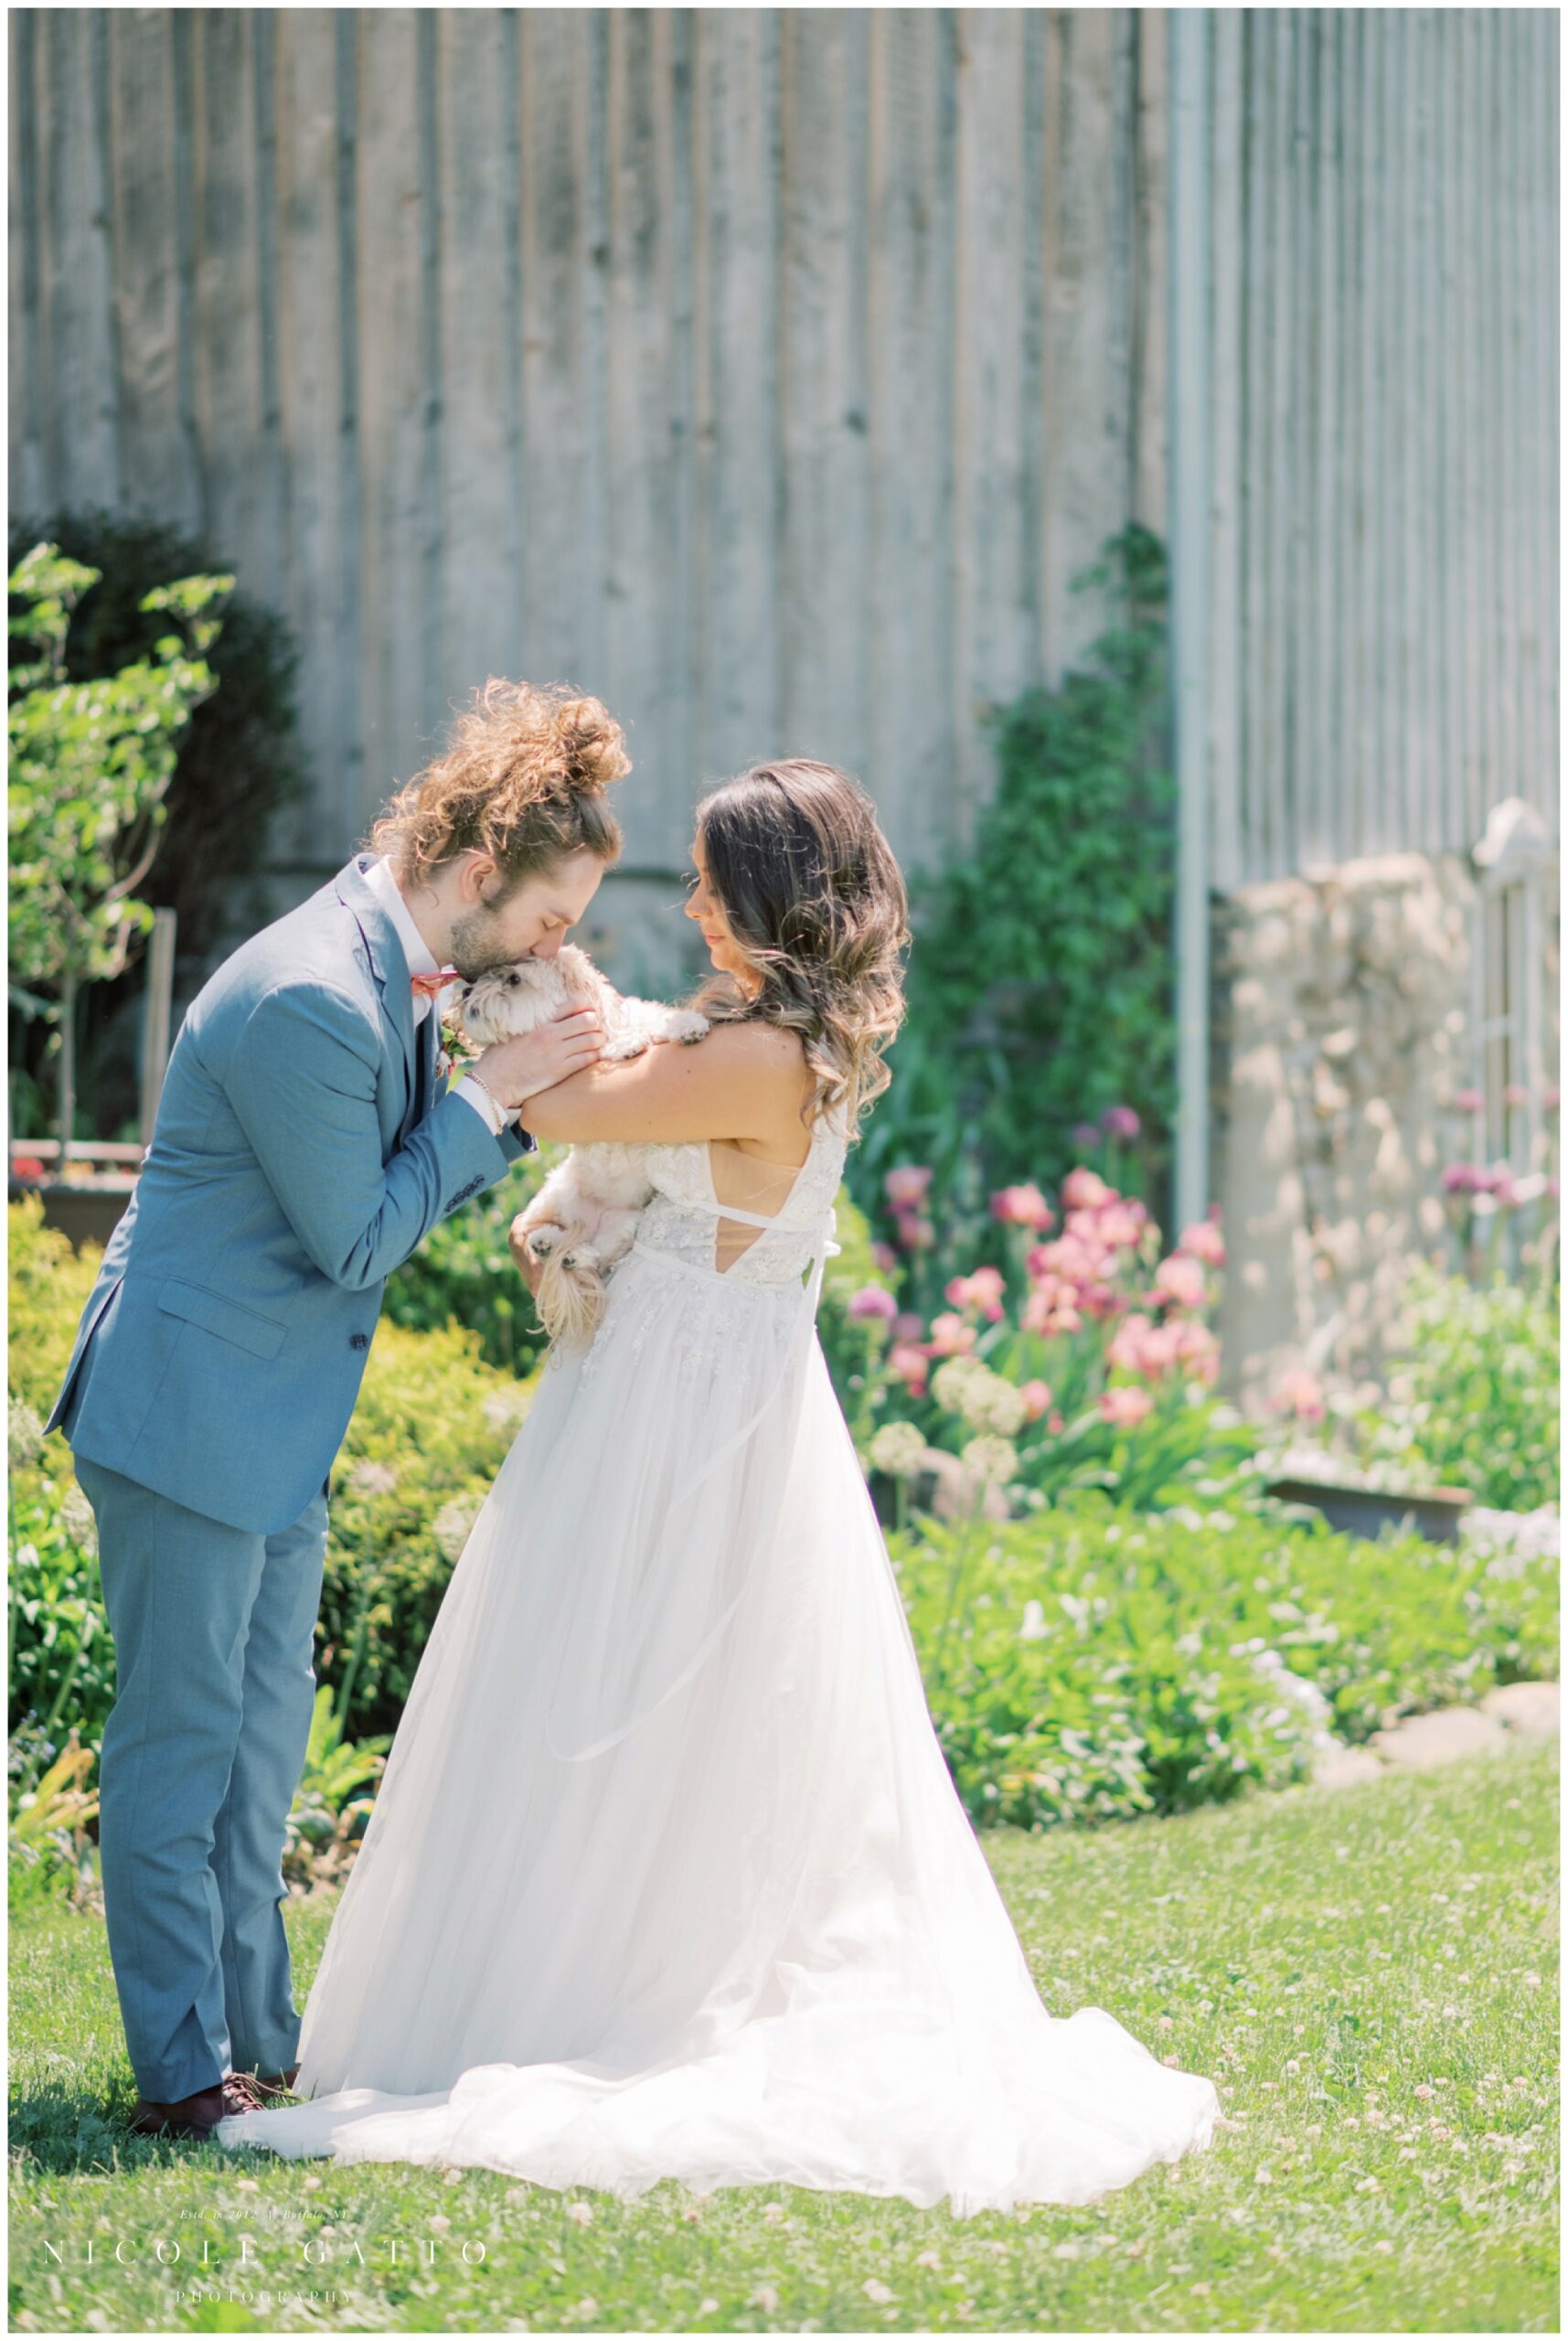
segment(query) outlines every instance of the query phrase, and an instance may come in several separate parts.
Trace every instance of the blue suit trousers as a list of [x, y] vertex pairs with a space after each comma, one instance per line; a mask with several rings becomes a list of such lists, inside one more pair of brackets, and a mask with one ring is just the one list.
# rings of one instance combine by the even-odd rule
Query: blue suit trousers
[[283, 2072], [296, 2062], [300, 2029], [281, 1906], [288, 1892], [280, 1869], [286, 1822], [305, 1758], [316, 1685], [313, 1659], [327, 1531], [327, 1495], [320, 1490], [292, 1525], [272, 1534], [241, 1530], [206, 1516], [82, 1456], [74, 1468], [97, 1519], [102, 1592], [117, 1653], [117, 1695], [104, 1731], [100, 1769], [100, 1852], [110, 1950], [131, 2062], [142, 2097], [167, 2103], [215, 2084], [229, 2071]]

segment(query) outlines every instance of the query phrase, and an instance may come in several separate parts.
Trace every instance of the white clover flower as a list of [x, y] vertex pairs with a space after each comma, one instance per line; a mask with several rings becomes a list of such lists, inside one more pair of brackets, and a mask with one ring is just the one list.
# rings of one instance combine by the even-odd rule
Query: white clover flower
[[479, 1500], [470, 1499], [452, 1499], [439, 1513], [433, 1523], [432, 1533], [439, 1550], [449, 1562], [454, 1563], [460, 1558], [481, 1507]]
[[872, 1438], [868, 1451], [872, 1467], [897, 1478], [912, 1478], [925, 1467], [926, 1443], [917, 1426], [908, 1422], [895, 1421], [882, 1426]]
[[8, 1420], [8, 1460], [12, 1469], [27, 1469], [42, 1460], [44, 1435], [41, 1419], [33, 1408], [18, 1399], [13, 1398], [9, 1401]]
[[530, 1410], [534, 1395], [532, 1387], [519, 1383], [494, 1390], [484, 1398], [482, 1409], [486, 1425], [495, 1435], [501, 1438], [516, 1432]]
[[347, 1475], [346, 1485], [355, 1494], [371, 1497], [394, 1492], [397, 1483], [397, 1474], [394, 1467], [368, 1459], [360, 1459], [354, 1463]]

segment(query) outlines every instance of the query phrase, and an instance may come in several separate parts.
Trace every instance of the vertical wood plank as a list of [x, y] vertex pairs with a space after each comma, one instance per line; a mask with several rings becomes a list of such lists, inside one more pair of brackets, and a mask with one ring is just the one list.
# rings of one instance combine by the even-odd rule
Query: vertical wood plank
[[864, 183], [869, 92], [869, 25], [862, 11], [785, 11], [781, 23], [781, 142], [783, 156], [779, 356], [783, 479], [780, 613], [780, 741], [788, 752], [818, 757], [861, 774], [871, 751], [867, 682], [869, 662], [869, 476], [866, 326]]
[[277, 137], [277, 308], [285, 493], [285, 544], [288, 607], [306, 650], [298, 679], [302, 722], [316, 751], [319, 798], [313, 808], [298, 807], [288, 841], [289, 859], [308, 869], [343, 861], [357, 827], [358, 792], [344, 734], [336, 647], [346, 613], [344, 589], [351, 551], [342, 541], [341, 486], [343, 379], [341, 251], [338, 234], [338, 88], [336, 19], [333, 12], [302, 9], [279, 15], [275, 98]]
[[778, 564], [782, 532], [779, 492], [778, 339], [779, 285], [778, 17], [774, 12], [699, 12], [695, 25], [695, 254], [698, 282], [696, 544], [697, 604], [700, 615], [696, 690], [703, 727], [699, 754], [705, 774], [725, 775], [779, 752]]
[[199, 521], [196, 484], [190, 476], [180, 411], [180, 301], [173, 12], [134, 8], [110, 12], [109, 23], [114, 283], [117, 335], [121, 352], [120, 433], [124, 493], [132, 508], [191, 530]]
[[123, 301], [118, 272], [121, 240], [115, 232], [117, 204], [110, 91], [110, 18], [105, 10], [40, 11], [43, 70], [39, 78], [39, 110], [48, 144], [41, 172], [42, 286], [48, 373], [44, 405], [48, 501], [55, 506], [119, 506], [123, 496], [142, 502], [145, 486], [128, 475], [121, 444], [122, 404], [131, 397], [122, 378], [119, 324]]
[[441, 430], [444, 452], [439, 518], [442, 602], [431, 616], [441, 629], [441, 699], [461, 704], [490, 675], [517, 679], [521, 629], [511, 505], [514, 412], [519, 399], [518, 354], [507, 333], [512, 229], [517, 210], [515, 120], [517, 91], [506, 70], [506, 20], [498, 10], [454, 9], [436, 14]]
[[583, 277], [589, 262], [585, 198], [588, 88], [585, 22], [562, 11], [525, 12], [521, 22], [523, 187], [521, 201], [524, 461], [532, 493], [525, 533], [523, 670], [533, 681], [568, 680], [593, 688], [583, 664], [588, 642], [585, 610], [592, 590], [596, 551], [585, 541], [589, 466], [592, 458], [583, 363]]
[[1227, 893], [1239, 885], [1251, 867], [1247, 794], [1242, 762], [1245, 722], [1245, 505], [1243, 501], [1245, 350], [1243, 336], [1244, 262], [1244, 16], [1242, 11], [1216, 11], [1210, 19], [1211, 91], [1210, 215], [1212, 302], [1209, 372], [1212, 400], [1211, 445], [1211, 786], [1210, 845], [1214, 885]]
[[[1028, 597], [1029, 516], [1024, 504], [1024, 349], [1018, 295], [1021, 268], [1019, 191], [1025, 176], [1025, 58], [1021, 19], [1016, 12], [982, 10], [958, 16], [958, 100], [955, 187], [954, 437], [954, 603], [951, 652], [956, 716], [952, 836], [960, 848], [971, 839], [979, 805], [989, 790], [991, 748], [980, 727], [988, 703], [1009, 701], [1032, 676], [1035, 620]], [[1104, 394], [1121, 412], [1113, 427], [1124, 462], [1131, 458], [1130, 369], [1112, 359]], [[1111, 309], [1130, 333], [1131, 283], [1127, 271]]]
[[262, 379], [255, 210], [259, 180], [251, 22], [241, 10], [215, 9], [193, 12], [192, 169], [194, 181], [190, 366], [205, 523], [219, 558], [237, 562], [249, 588], [263, 484], [254, 454], [262, 429], [260, 392]]
[[13, 515], [41, 520], [49, 499], [44, 419], [48, 377], [48, 350], [44, 342], [40, 276], [38, 11], [28, 8], [12, 11], [8, 27], [9, 346], [9, 459]]
[[873, 786], [893, 850], [911, 862], [930, 861], [945, 843], [955, 752], [951, 679], [949, 557], [952, 489], [951, 371], [932, 360], [951, 330], [951, 261], [942, 247], [952, 187], [953, 144], [950, 29], [938, 12], [874, 11], [869, 28], [868, 390], [870, 471], [870, 657]]
[[363, 806], [376, 808], [420, 766], [430, 741], [425, 700], [427, 636], [440, 615], [425, 604], [421, 558], [429, 519], [423, 501], [427, 440], [423, 254], [428, 243], [424, 217], [438, 198], [421, 173], [418, 18], [411, 8], [365, 13], [358, 21], [358, 84], [357, 330], [359, 348], [358, 434], [364, 483], [359, 533], [363, 648], [360, 674], [359, 729], [365, 750]]

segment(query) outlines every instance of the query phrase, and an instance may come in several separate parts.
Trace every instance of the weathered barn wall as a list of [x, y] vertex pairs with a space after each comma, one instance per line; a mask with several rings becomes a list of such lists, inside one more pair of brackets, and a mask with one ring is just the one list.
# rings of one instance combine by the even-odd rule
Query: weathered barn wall
[[1211, 491], [1211, 826], [1214, 885], [1222, 891], [1371, 854], [1467, 850], [1493, 805], [1517, 795], [1557, 827], [1558, 465], [1558, 17], [1555, 10], [1380, 8], [1210, 11]]
[[275, 853], [292, 895], [336, 865], [469, 689], [491, 672], [572, 679], [603, 695], [628, 725], [636, 771], [616, 794], [628, 836], [620, 883], [681, 865], [699, 786], [769, 752], [839, 760], [868, 780], [900, 855], [920, 863], [961, 836], [990, 775], [979, 710], [1070, 662], [1104, 620], [1068, 581], [1130, 517], [1164, 528], [1164, 20], [1159, 11], [127, 10], [12, 12], [13, 508], [101, 501], [208, 529], [252, 591], [286, 610], [304, 641], [301, 700], [317, 795]]

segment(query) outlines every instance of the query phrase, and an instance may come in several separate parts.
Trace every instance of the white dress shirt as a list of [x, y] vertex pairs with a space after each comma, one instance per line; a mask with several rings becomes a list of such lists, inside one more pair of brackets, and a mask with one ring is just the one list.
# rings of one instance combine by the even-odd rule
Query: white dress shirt
[[[377, 857], [364, 872], [366, 881], [382, 903], [399, 933], [411, 976], [438, 974], [440, 966], [425, 942], [384, 857]], [[480, 1082], [465, 1074], [454, 1085], [454, 1094], [463, 1097], [478, 1112], [496, 1137], [518, 1109], [508, 1113]], [[414, 1025], [417, 1032], [434, 1004], [427, 995], [415, 990], [411, 996]]]

